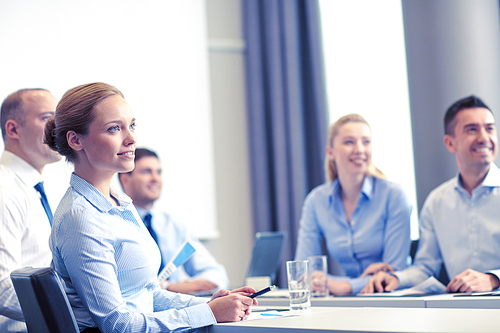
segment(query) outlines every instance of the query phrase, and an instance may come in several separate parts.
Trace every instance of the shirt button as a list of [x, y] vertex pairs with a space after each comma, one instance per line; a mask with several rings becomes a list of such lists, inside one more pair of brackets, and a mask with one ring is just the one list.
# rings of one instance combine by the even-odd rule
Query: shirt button
[[478, 254], [475, 250], [473, 253], [474, 256], [477, 256]]
[[347, 243], [349, 245], [351, 245], [352, 241], [350, 240], [348, 240]]
[[351, 226], [355, 226], [356, 222], [354, 220], [352, 221], [351, 222]]

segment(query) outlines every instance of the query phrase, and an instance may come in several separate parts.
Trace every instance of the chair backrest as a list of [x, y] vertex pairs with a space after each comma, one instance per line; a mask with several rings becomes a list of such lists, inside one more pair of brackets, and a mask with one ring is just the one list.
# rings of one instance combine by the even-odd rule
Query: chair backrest
[[10, 275], [25, 318], [26, 324], [29, 332], [46, 333], [80, 333], [73, 312], [59, 278], [55, 272], [49, 267], [39, 268], [25, 267], [14, 271]]
[[255, 236], [255, 241], [250, 264], [247, 272], [246, 277], [267, 276], [271, 278], [273, 284], [275, 281], [276, 273], [279, 267], [282, 252], [286, 236], [285, 232], [278, 231], [274, 232], [257, 232]]
[[[450, 281], [446, 268], [443, 261], [441, 266], [440, 271], [436, 277], [439, 281], [445, 285], [448, 285]], [[412, 264], [414, 263], [416, 255], [416, 253], [418, 249], [418, 244], [419, 240], [412, 240], [410, 254], [412, 260]]]

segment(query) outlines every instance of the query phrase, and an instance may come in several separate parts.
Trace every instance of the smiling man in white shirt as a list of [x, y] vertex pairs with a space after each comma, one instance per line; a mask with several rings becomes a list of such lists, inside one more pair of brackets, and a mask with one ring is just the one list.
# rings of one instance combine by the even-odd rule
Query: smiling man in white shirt
[[[172, 259], [185, 241], [189, 239], [195, 243], [196, 251], [178, 270], [174, 271], [162, 287], [170, 291], [189, 294], [197, 294], [210, 293], [219, 289], [228, 288], [229, 283], [226, 270], [188, 229], [186, 226], [174, 220], [168, 213], [153, 204], [160, 196], [162, 187], [161, 166], [160, 161], [156, 153], [144, 148], [137, 148], [135, 152], [135, 169], [131, 172], [119, 174], [119, 179], [124, 191], [132, 200], [138, 212], [159, 248], [162, 256], [162, 263], [160, 270]], [[184, 274], [180, 274], [181, 267]]]
[[42, 172], [45, 165], [60, 160], [61, 156], [51, 150], [43, 142], [44, 125], [47, 119], [54, 116], [57, 100], [49, 91], [42, 89], [23, 89], [9, 95], [2, 103], [0, 117], [1, 130], [5, 148], [0, 158], [0, 332], [25, 332], [26, 328], [22, 312], [9, 275], [13, 270], [26, 266], [49, 266], [52, 257], [48, 244], [48, 239], [50, 234], [52, 213], [47, 200], [42, 198], [40, 185], [35, 189], [36, 184], [43, 184]]
[[498, 153], [497, 133], [494, 117], [490, 109], [477, 96], [469, 96], [454, 103], [447, 111], [445, 117], [445, 130], [444, 143], [448, 150], [455, 155], [458, 168], [457, 176], [439, 186], [430, 193], [423, 206], [420, 216], [420, 240], [414, 264], [406, 269], [390, 274], [383, 272], [375, 274], [364, 288], [362, 293], [380, 292], [409, 287], [416, 285], [432, 275], [437, 275], [443, 262], [451, 279], [447, 287], [447, 292], [475, 292], [490, 291], [499, 288], [500, 266], [500, 171], [493, 162]]

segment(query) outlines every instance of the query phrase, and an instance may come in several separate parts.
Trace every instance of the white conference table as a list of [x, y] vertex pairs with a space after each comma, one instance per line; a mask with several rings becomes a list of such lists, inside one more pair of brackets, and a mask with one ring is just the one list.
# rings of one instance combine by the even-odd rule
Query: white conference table
[[[500, 309], [500, 295], [496, 296], [466, 296], [459, 294], [443, 294], [441, 295], [426, 296], [425, 299], [426, 308], [460, 308], [493, 309]], [[500, 332], [500, 325], [499, 330]]]
[[[359, 296], [345, 297], [336, 297], [330, 296], [326, 298], [311, 298], [311, 305], [314, 307], [400, 307], [421, 308], [425, 308], [425, 299], [422, 297], [363, 297]], [[259, 297], [258, 300], [260, 306], [289, 306], [289, 299], [284, 297]]]
[[[458, 294], [439, 294], [437, 295], [421, 296], [417, 297], [401, 296], [356, 296], [344, 297], [338, 296], [334, 297], [330, 296], [326, 298], [311, 298], [311, 305], [314, 307], [395, 307], [418, 308], [467, 308], [490, 309], [500, 309], [500, 296], [454, 296]], [[263, 296], [258, 298], [259, 305], [264, 306], [289, 306], [289, 299], [285, 297], [267, 297]]]
[[304, 311], [299, 311], [300, 315], [285, 317], [264, 317], [260, 319], [231, 323], [222, 323], [200, 329], [196, 332], [211, 333], [250, 333], [277, 332], [298, 333], [353, 332], [401, 332], [406, 333], [433, 332], [437, 333], [446, 332], [460, 333], [465, 332], [500, 332], [499, 320], [500, 316], [500, 309], [448, 309], [426, 308], [396, 308], [374, 307], [369, 308], [359, 307], [313, 307]]

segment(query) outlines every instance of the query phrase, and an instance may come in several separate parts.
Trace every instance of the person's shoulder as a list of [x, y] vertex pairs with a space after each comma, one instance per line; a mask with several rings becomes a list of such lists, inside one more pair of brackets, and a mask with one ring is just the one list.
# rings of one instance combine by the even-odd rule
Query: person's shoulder
[[14, 170], [7, 166], [0, 164], [0, 188], [9, 188], [13, 186], [18, 186], [22, 184], [23, 184], [16, 175], [14, 171]]
[[448, 195], [450, 191], [454, 190], [458, 184], [457, 176], [452, 178], [442, 183], [436, 187], [432, 190], [431, 191], [428, 196], [430, 198], [442, 197], [444, 195]]
[[387, 179], [373, 177], [373, 186], [374, 190], [373, 195], [374, 200], [377, 200], [380, 204], [384, 203], [389, 206], [402, 208], [411, 209], [411, 204], [409, 200], [406, 192], [401, 184]]
[[372, 177], [372, 182], [383, 189], [387, 189], [397, 191], [403, 191], [403, 188], [401, 184], [385, 178]]
[[102, 212], [77, 191], [70, 187], [62, 198], [54, 215], [54, 220], [52, 228], [59, 233], [61, 232], [68, 236], [79, 234], [94, 234], [105, 235], [110, 232], [111, 226], [106, 223], [102, 223]]
[[154, 205], [150, 212], [154, 217], [155, 221], [155, 224], [161, 224], [163, 228], [170, 227], [172, 227], [179, 230], [185, 230], [186, 228], [183, 223], [182, 223], [178, 220], [175, 218], [168, 212], [166, 210], [157, 208]]
[[457, 177], [454, 177], [442, 183], [430, 191], [426, 198], [424, 202], [423, 208], [426, 207], [430, 207], [435, 205], [439, 205], [444, 200], [451, 200], [454, 196], [456, 186], [457, 188], [458, 182]]
[[483, 181], [483, 186], [492, 187], [500, 187], [500, 170], [497, 166], [496, 164], [492, 163], [491, 162], [489, 170], [484, 180]]
[[30, 205], [30, 200], [29, 189], [25, 183], [21, 180], [11, 168], [0, 165], [0, 205], [4, 206], [9, 206], [12, 204], [19, 207], [24, 207], [24, 209], [28, 210]]
[[334, 190], [335, 182], [328, 182], [317, 186], [310, 191], [305, 197], [303, 205], [303, 209], [316, 207], [316, 208], [328, 206], [332, 201], [332, 195]]
[[372, 177], [373, 187], [375, 189], [375, 193], [379, 194], [384, 195], [388, 198], [392, 196], [403, 197], [407, 196], [405, 191], [403, 187], [400, 183], [390, 180], [383, 178]]
[[309, 192], [308, 196], [328, 196], [331, 194], [332, 190], [333, 182], [326, 182], [315, 187]]
[[14, 174], [13, 169], [8, 166], [4, 164], [0, 163], [0, 176], [4, 174]]
[[76, 220], [74, 219], [81, 220], [93, 214], [92, 204], [80, 193], [71, 187], [69, 187], [59, 204], [57, 209], [56, 214], [63, 216], [63, 220], [67, 219]]
[[161, 217], [161, 219], [167, 222], [177, 223], [174, 219], [170, 213], [163, 209], [156, 206], [153, 206], [149, 211], [155, 218], [157, 217]]

